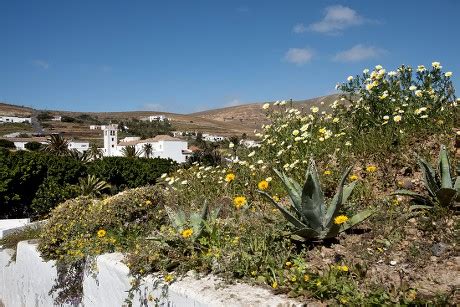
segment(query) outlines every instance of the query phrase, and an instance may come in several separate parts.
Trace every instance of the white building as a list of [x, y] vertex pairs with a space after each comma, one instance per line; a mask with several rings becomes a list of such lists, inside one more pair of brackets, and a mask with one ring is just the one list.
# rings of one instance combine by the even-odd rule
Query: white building
[[89, 148], [89, 142], [71, 141], [70, 142], [69, 140], [68, 145], [69, 150], [76, 150], [80, 152], [84, 152], [88, 150]]
[[171, 120], [164, 115], [151, 115], [153, 116], [144, 117], [139, 120], [153, 122], [155, 121], [159, 121], [162, 122], [166, 120]]
[[167, 135], [159, 135], [153, 138], [142, 140], [137, 137], [130, 137], [123, 139], [123, 142], [118, 143], [117, 138], [117, 129], [114, 127], [109, 127], [104, 130], [104, 146], [103, 150], [104, 156], [123, 156], [123, 148], [129, 146], [133, 146], [140, 155], [140, 157], [146, 157], [144, 147], [146, 144], [150, 144], [152, 148], [150, 155], [151, 158], [159, 157], [157, 158], [171, 159], [179, 163], [185, 162], [190, 154], [187, 142]]
[[223, 136], [212, 135], [208, 134], [203, 133], [205, 134], [202, 134], [202, 139], [206, 141], [213, 142], [218, 142], [223, 141], [227, 138]]
[[1, 116], [0, 114], [0, 123], [31, 123], [31, 119], [30, 117], [26, 117], [8, 116]]
[[62, 116], [52, 116], [54, 117], [50, 120], [53, 121], [62, 121]]

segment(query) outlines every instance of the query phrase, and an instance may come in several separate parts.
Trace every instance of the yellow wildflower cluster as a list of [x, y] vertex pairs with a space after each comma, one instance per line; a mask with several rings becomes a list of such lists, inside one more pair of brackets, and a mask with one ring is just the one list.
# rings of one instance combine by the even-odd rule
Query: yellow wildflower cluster
[[233, 199], [233, 203], [236, 208], [239, 209], [245, 205], [246, 205], [247, 202], [246, 197], [242, 196], [237, 196]]
[[348, 221], [349, 218], [347, 216], [343, 215], [341, 215], [337, 216], [334, 220], [334, 223], [338, 225], [342, 224]]

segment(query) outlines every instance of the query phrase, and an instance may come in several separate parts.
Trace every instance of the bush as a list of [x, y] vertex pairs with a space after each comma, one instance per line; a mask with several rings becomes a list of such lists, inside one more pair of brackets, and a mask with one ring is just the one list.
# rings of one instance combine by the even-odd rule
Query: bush
[[38, 142], [33, 141], [31, 142], [26, 143], [24, 147], [29, 150], [32, 151], [36, 151], [40, 150], [43, 146], [44, 145]]
[[9, 140], [4, 139], [0, 139], [0, 147], [12, 149], [15, 149], [16, 148], [14, 142], [13, 142]]
[[133, 159], [122, 157], [104, 157], [106, 158], [96, 160], [89, 165], [89, 173], [107, 182], [119, 190], [127, 188], [132, 188], [150, 184], [155, 184], [158, 178], [161, 174], [170, 172], [175, 168], [176, 164], [173, 160], [156, 158], [151, 159], [143, 158], [137, 158]]
[[[86, 168], [82, 163], [75, 160], [70, 157], [60, 157], [40, 152], [20, 151], [6, 154], [0, 154], [0, 218], [11, 218], [28, 217], [46, 213], [64, 199], [74, 195], [67, 191], [67, 186], [73, 184], [77, 183], [79, 178], [86, 175]], [[38, 212], [35, 212], [31, 205], [34, 201]], [[64, 193], [58, 197], [59, 193]]]

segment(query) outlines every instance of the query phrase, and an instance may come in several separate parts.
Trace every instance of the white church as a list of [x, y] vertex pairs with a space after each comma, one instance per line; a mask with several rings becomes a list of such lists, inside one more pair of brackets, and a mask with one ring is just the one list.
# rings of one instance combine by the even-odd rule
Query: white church
[[187, 162], [186, 161], [191, 152], [188, 148], [188, 142], [167, 135], [159, 135], [153, 138], [141, 140], [140, 137], [128, 137], [119, 142], [117, 137], [118, 125], [111, 124], [113, 125], [106, 125], [103, 130], [104, 140], [103, 156], [123, 156], [122, 150], [127, 146], [134, 146], [136, 150], [140, 155], [140, 157], [145, 157], [144, 146], [146, 144], [151, 144], [152, 148], [150, 156], [152, 158], [158, 157], [167, 159], [169, 158], [179, 163]]

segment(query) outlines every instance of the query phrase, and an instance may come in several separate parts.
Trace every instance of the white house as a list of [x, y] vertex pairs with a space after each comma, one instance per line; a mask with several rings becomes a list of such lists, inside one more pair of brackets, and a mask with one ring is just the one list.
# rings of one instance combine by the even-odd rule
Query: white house
[[62, 121], [62, 116], [52, 116], [54, 117], [50, 120], [53, 121]]
[[80, 152], [84, 152], [88, 150], [89, 148], [89, 142], [74, 141], [70, 141], [69, 140], [68, 145], [69, 150], [76, 150]]
[[0, 115], [0, 123], [31, 123], [31, 119], [30, 117], [26, 117], [8, 116], [4, 116]]
[[152, 115], [150, 116], [141, 118], [140, 120], [144, 121], [155, 122], [153, 121], [158, 121], [162, 122], [166, 120], [171, 120], [164, 115]]
[[206, 141], [213, 142], [219, 142], [224, 140], [227, 139], [223, 136], [212, 135], [204, 133], [203, 135], [202, 133], [202, 139]]
[[133, 145], [142, 158], [146, 156], [144, 149], [145, 144], [150, 144], [152, 148], [150, 155], [151, 159], [157, 157], [167, 159], [171, 159], [179, 163], [185, 162], [190, 154], [187, 142], [167, 135], [159, 135], [153, 138], [142, 140], [137, 137], [130, 137], [123, 139], [123, 142], [118, 143], [117, 136], [117, 129], [114, 127], [109, 127], [104, 130], [104, 146], [103, 150], [104, 156], [123, 156], [123, 148]]

